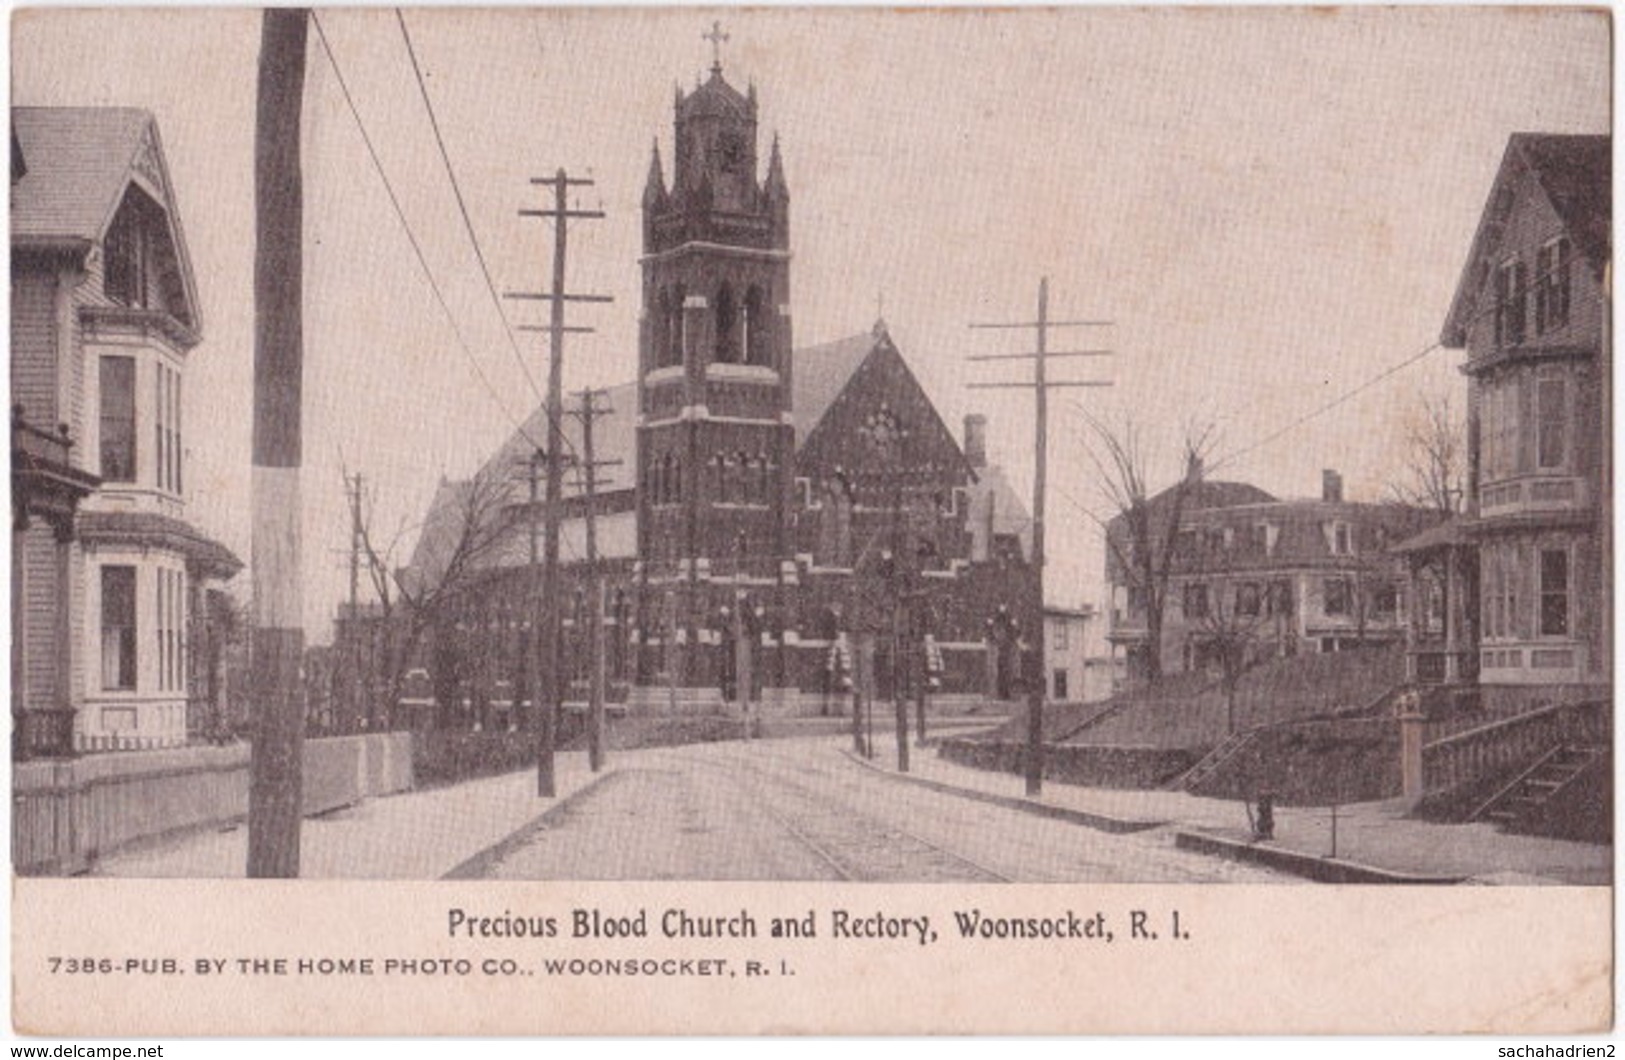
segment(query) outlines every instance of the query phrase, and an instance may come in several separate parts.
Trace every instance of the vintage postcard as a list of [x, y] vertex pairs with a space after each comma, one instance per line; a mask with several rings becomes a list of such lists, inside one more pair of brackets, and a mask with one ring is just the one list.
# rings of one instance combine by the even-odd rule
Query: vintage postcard
[[570, 9], [25, 9], [12, 15], [10, 125], [12, 1024], [19, 1035], [1583, 1033], [1613, 1022], [1611, 14], [1587, 9]]

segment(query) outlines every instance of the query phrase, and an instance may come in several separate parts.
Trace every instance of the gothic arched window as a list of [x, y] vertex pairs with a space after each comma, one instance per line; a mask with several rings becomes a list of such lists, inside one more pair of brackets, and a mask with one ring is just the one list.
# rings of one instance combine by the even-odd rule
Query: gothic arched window
[[666, 476], [668, 496], [668, 500], [674, 503], [681, 501], [683, 494], [680, 458], [669, 452], [666, 456]]
[[725, 456], [719, 453], [712, 461], [711, 465], [712, 475], [712, 498], [719, 502], [724, 502], [728, 499], [725, 492], [726, 480]]
[[735, 501], [743, 503], [752, 503], [755, 499], [752, 492], [754, 483], [754, 470], [749, 456], [743, 450], [734, 454], [732, 464], [734, 484], [731, 491]]
[[720, 363], [736, 363], [740, 361], [737, 329], [738, 323], [738, 313], [731, 288], [725, 281], [719, 288], [716, 296], [715, 315], [716, 346], [714, 360]]
[[765, 310], [766, 299], [762, 287], [753, 284], [746, 294], [744, 318], [744, 362], [753, 365], [770, 366], [769, 338]]
[[684, 306], [686, 299], [686, 288], [679, 283], [673, 288], [672, 295], [667, 311], [667, 337], [666, 346], [668, 357], [667, 366], [681, 365], [685, 359], [685, 323]]
[[662, 368], [672, 363], [671, 337], [671, 298], [669, 288], [663, 288], [658, 292], [652, 319], [649, 326], [653, 353], [653, 368]]
[[771, 503], [772, 493], [772, 466], [766, 453], [758, 452], [755, 463], [755, 476], [754, 496], [758, 503], [767, 504]]

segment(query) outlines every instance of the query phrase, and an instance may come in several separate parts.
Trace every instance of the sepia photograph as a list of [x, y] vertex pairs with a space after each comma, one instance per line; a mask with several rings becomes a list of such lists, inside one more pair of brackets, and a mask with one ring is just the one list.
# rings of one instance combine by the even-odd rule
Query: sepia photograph
[[[12, 1022], [20, 1034], [1354, 1033], [1597, 1032], [1613, 1025], [1612, 13], [1584, 8], [133, 8], [19, 9], [10, 20]], [[1076, 1007], [1057, 989], [1018, 1012], [998, 1000], [1027, 974], [1132, 998], [1151, 981], [1196, 990], [1190, 1009]], [[1266, 988], [1311, 981], [1285, 1006]]]

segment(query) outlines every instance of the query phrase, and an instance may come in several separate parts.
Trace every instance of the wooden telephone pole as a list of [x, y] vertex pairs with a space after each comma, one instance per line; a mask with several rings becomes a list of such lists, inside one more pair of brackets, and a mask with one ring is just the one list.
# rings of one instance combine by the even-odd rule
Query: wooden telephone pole
[[371, 682], [363, 682], [361, 670], [362, 647], [360, 639], [362, 626], [359, 620], [359, 587], [363, 531], [362, 507], [363, 489], [363, 477], [359, 472], [353, 476], [346, 475], [346, 493], [351, 515], [351, 538], [349, 564], [349, 634], [346, 645], [345, 664], [349, 670], [349, 713], [352, 720], [362, 714], [362, 700], [366, 699], [367, 728], [370, 732], [374, 728], [372, 716], [374, 705], [368, 691]]
[[1048, 333], [1051, 328], [1109, 326], [1109, 321], [1051, 321], [1048, 314], [1048, 277], [1040, 281], [1037, 320], [1026, 322], [969, 325], [973, 328], [1015, 328], [1036, 330], [1036, 353], [973, 355], [968, 361], [1033, 360], [1035, 377], [1030, 381], [967, 384], [971, 389], [1031, 389], [1035, 397], [1035, 466], [1033, 487], [1032, 564], [1036, 589], [1038, 613], [1036, 621], [1033, 671], [1028, 680], [1028, 730], [1025, 775], [1027, 797], [1041, 795], [1043, 766], [1043, 710], [1045, 695], [1043, 607], [1044, 603], [1045, 511], [1047, 464], [1047, 391], [1058, 388], [1103, 387], [1113, 385], [1108, 381], [1050, 381], [1046, 375], [1047, 358], [1110, 356], [1110, 351], [1092, 349], [1060, 352], [1048, 350]]
[[604, 392], [588, 388], [579, 393], [580, 407], [573, 411], [582, 423], [582, 453], [579, 465], [583, 478], [588, 584], [590, 604], [588, 748], [590, 769], [596, 773], [602, 769], [605, 757], [604, 737], [605, 719], [605, 652], [604, 648], [605, 588], [598, 560], [596, 525], [597, 468], [623, 464], [619, 459], [600, 461], [595, 457], [594, 423], [597, 416], [614, 413], [613, 408], [598, 407], [597, 400]]
[[255, 723], [250, 763], [247, 875], [252, 878], [291, 878], [299, 876], [304, 715], [300, 674], [304, 646], [300, 522], [302, 327], [302, 181], [300, 145], [308, 14], [304, 9], [269, 9], [263, 13], [257, 89], [255, 161], [256, 237], [254, 281], [255, 319], [251, 521], [253, 628], [251, 669]]
[[532, 185], [550, 185], [555, 197], [551, 210], [520, 210], [520, 216], [550, 218], [555, 222], [552, 283], [550, 292], [508, 293], [510, 299], [550, 301], [550, 357], [546, 410], [549, 436], [544, 450], [547, 467], [544, 519], [543, 565], [539, 620], [533, 626], [536, 636], [531, 651], [540, 654], [540, 687], [533, 694], [540, 721], [538, 756], [538, 796], [550, 798], [556, 795], [554, 768], [557, 712], [561, 701], [561, 651], [559, 599], [559, 565], [561, 485], [564, 442], [562, 430], [563, 400], [562, 391], [563, 337], [567, 332], [578, 333], [590, 330], [565, 325], [566, 302], [610, 302], [609, 295], [566, 294], [565, 280], [568, 222], [574, 219], [602, 219], [602, 210], [570, 210], [567, 200], [570, 187], [592, 186], [590, 179], [572, 178], [560, 167], [553, 178], [532, 178]]

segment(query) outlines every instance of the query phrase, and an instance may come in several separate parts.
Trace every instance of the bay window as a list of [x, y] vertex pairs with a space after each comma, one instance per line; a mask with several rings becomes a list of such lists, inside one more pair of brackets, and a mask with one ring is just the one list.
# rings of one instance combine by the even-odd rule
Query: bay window
[[1569, 620], [1570, 611], [1569, 596], [1569, 555], [1567, 549], [1541, 549], [1539, 571], [1540, 587], [1539, 633], [1543, 636], [1568, 636], [1570, 631]]
[[136, 477], [136, 363], [134, 358], [126, 356], [103, 356], [100, 362], [100, 449], [102, 478], [109, 482], [134, 482]]
[[132, 566], [106, 566], [101, 569], [101, 646], [102, 686], [104, 690], [134, 691], [136, 687], [136, 635], [136, 569]]

